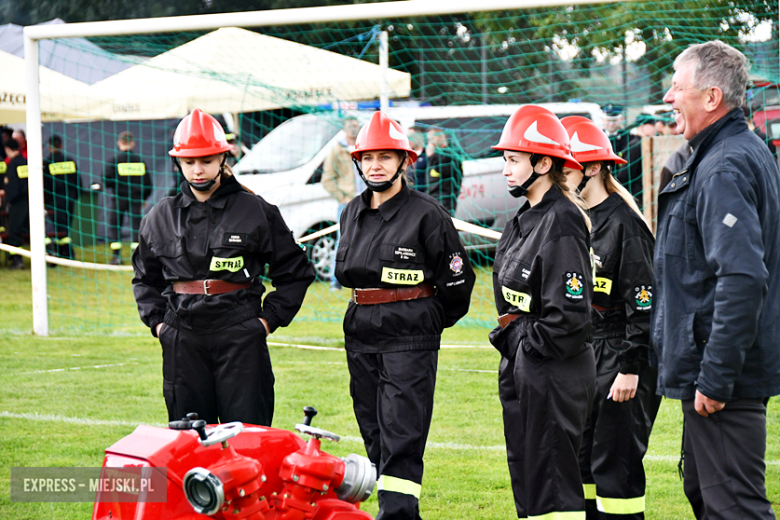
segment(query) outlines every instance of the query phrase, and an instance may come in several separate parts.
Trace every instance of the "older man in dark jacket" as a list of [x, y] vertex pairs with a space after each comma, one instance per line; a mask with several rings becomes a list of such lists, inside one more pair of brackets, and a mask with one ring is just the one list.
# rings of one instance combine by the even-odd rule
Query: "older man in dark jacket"
[[663, 99], [674, 107], [676, 121], [694, 151], [681, 170], [676, 172], [659, 197], [658, 229], [655, 253], [655, 299], [652, 315], [652, 340], [659, 367], [658, 390], [667, 397], [681, 400], [684, 414], [685, 492], [698, 519], [775, 519], [765, 488], [766, 398], [780, 393], [780, 174], [768, 148], [748, 128], [740, 108], [747, 79], [746, 58], [738, 51], [719, 41], [688, 47], [676, 60], [672, 87]]

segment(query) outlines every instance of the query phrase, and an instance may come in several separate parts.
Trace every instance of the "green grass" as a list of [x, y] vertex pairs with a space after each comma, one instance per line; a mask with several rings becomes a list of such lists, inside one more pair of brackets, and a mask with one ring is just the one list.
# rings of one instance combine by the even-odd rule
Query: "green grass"
[[[57, 466], [101, 466], [104, 448], [133, 431], [137, 423], [162, 424], [167, 417], [161, 393], [161, 361], [159, 344], [138, 321], [129, 287], [130, 274], [88, 273], [61, 267], [49, 270], [52, 337], [33, 337], [30, 273], [0, 270], [0, 293], [2, 297], [2, 323], [0, 333], [0, 414], [0, 450], [0, 517], [4, 519], [81, 519], [90, 517], [92, 504], [22, 504], [9, 502], [10, 467]], [[443, 344], [475, 347], [441, 350], [435, 409], [425, 460], [426, 470], [421, 501], [422, 515], [426, 520], [513, 518], [515, 514], [504, 453], [500, 403], [497, 394], [498, 353], [487, 347], [486, 303], [478, 302], [469, 321], [445, 332]], [[352, 452], [364, 454], [348, 391], [348, 376], [343, 351], [317, 351], [279, 346], [270, 348], [278, 384], [274, 427], [289, 429], [302, 418], [302, 406], [313, 405], [320, 409], [313, 425], [347, 436], [340, 444], [323, 444], [326, 451], [342, 456]], [[656, 423], [646, 464], [648, 476], [647, 519], [693, 519], [676, 472], [681, 432], [681, 411], [677, 401], [664, 401]], [[321, 282], [311, 289], [300, 320], [273, 335], [270, 342], [343, 347], [341, 325], [336, 318], [344, 310], [346, 293], [333, 293]], [[780, 513], [780, 406], [773, 399], [769, 411], [767, 487], [770, 499]], [[483, 301], [490, 299], [487, 273], [481, 272], [478, 292]], [[372, 497], [364, 508], [375, 515], [376, 499]], [[74, 419], [88, 419], [98, 424], [78, 424]]]

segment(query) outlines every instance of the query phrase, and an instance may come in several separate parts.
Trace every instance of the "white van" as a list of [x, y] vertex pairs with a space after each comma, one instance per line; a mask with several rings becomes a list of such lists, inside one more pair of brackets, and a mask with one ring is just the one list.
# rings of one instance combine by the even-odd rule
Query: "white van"
[[[303, 114], [292, 118], [270, 132], [233, 168], [241, 182], [278, 208], [297, 239], [336, 222], [337, 203], [320, 184], [324, 161], [331, 148], [344, 138], [341, 119], [346, 113]], [[440, 127], [446, 129], [450, 145], [463, 152], [466, 158], [463, 163], [463, 179], [455, 216], [465, 221], [501, 231], [509, 217], [517, 211], [518, 201], [509, 196], [502, 174], [504, 163], [500, 153], [490, 147], [498, 142], [505, 122], [521, 105], [472, 105], [443, 107], [391, 107], [387, 113], [405, 128], [415, 125]], [[336, 234], [320, 237], [307, 245], [307, 251], [320, 279], [329, 279]], [[542, 105], [560, 116], [579, 115], [587, 117], [603, 128], [603, 113], [596, 103], [552, 103]], [[494, 247], [496, 242], [472, 235], [463, 235], [467, 249]], [[369, 119], [371, 111], [348, 113], [357, 116], [362, 125]]]

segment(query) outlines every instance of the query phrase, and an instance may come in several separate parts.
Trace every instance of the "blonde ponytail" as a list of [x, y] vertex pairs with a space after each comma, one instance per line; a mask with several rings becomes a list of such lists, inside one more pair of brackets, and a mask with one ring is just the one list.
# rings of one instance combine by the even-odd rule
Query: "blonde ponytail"
[[602, 164], [600, 175], [604, 183], [606, 189], [609, 194], [617, 193], [632, 210], [636, 212], [648, 228], [648, 229], [652, 230], [644, 215], [639, 208], [635, 199], [627, 189], [617, 181], [617, 180], [606, 167]]
[[566, 198], [570, 200], [579, 210], [585, 222], [586, 226], [589, 232], [592, 226], [590, 219], [586, 211], [587, 207], [584, 201], [579, 194], [572, 192], [568, 187], [566, 183], [561, 164], [556, 161], [555, 160], [549, 174], [554, 185], [558, 186]]

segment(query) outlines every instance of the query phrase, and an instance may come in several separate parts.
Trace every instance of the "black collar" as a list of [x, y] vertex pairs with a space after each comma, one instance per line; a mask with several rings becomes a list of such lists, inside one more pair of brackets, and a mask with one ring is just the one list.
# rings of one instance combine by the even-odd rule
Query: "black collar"
[[[381, 204], [378, 208], [379, 213], [385, 221], [390, 221], [399, 210], [404, 206], [411, 196], [410, 189], [403, 181], [402, 186], [400, 191], [390, 199]], [[359, 206], [354, 219], [357, 219], [363, 211], [371, 210], [371, 199], [373, 192], [367, 189], [361, 192]]]
[[553, 184], [544, 195], [541, 201], [536, 205], [532, 207], [528, 201], [519, 209], [515, 217], [520, 232], [523, 237], [527, 236], [533, 229], [542, 217], [560, 198], [564, 196], [561, 190], [557, 185]]
[[747, 128], [747, 124], [744, 118], [744, 114], [740, 108], [735, 108], [723, 117], [716, 121], [693, 137], [688, 143], [692, 151], [691, 155], [686, 161], [684, 167], [684, 171], [688, 171], [693, 174], [698, 164], [709, 148], [714, 144]]
[[695, 150], [697, 150], [701, 147], [706, 145], [711, 139], [716, 136], [723, 127], [738, 120], [744, 121], [744, 114], [740, 108], [735, 108], [724, 116], [701, 131], [689, 141], [689, 145]]
[[[243, 187], [236, 179], [234, 175], [223, 175], [218, 188], [205, 203], [207, 203], [213, 207], [218, 208], [224, 208], [227, 200], [227, 195], [238, 192], [243, 191]], [[190, 186], [186, 180], [180, 185], [182, 197], [177, 207], [187, 207], [194, 203], [198, 202], [194, 195]]]
[[602, 202], [588, 210], [588, 214], [592, 224], [592, 233], [601, 227], [608, 220], [610, 216], [620, 205], [625, 203], [624, 199], [616, 192], [613, 192]]

